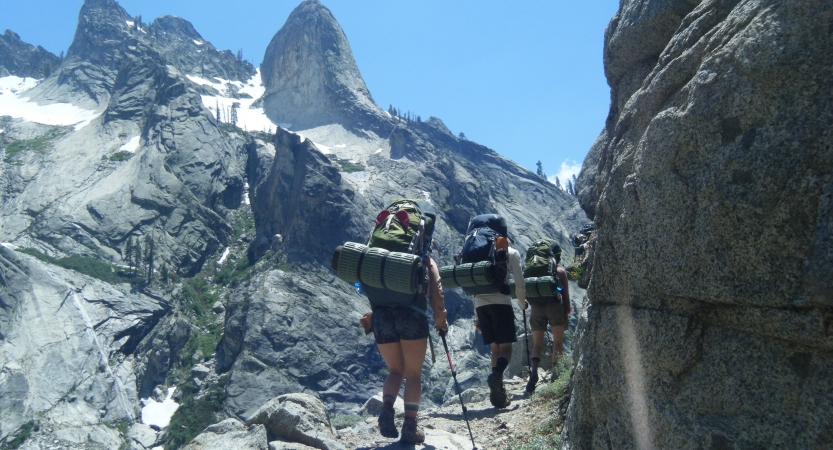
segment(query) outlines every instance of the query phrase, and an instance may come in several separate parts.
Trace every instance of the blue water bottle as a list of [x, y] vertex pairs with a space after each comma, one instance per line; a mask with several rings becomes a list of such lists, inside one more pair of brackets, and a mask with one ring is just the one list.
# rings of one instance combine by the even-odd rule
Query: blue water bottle
[[353, 284], [356, 290], [359, 295], [364, 295], [364, 293], [359, 282], [354, 282]]

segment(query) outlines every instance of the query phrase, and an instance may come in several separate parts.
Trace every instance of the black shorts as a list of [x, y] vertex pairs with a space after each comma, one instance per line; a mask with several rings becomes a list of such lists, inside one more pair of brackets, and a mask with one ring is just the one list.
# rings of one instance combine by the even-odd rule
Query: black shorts
[[515, 317], [514, 311], [512, 305], [500, 304], [490, 304], [476, 308], [476, 312], [484, 343], [489, 344], [495, 343], [499, 344], [516, 342]]
[[426, 315], [410, 307], [380, 307], [373, 310], [371, 321], [375, 338], [377, 344], [385, 344], [398, 342], [401, 340], [413, 340], [426, 339], [429, 334], [429, 327]]

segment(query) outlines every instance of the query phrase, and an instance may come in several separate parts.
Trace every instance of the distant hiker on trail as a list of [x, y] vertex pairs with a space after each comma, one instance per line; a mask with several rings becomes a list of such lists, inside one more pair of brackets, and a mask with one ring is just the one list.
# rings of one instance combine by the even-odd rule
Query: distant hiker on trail
[[[475, 322], [477, 329], [481, 331], [484, 343], [491, 346], [491, 364], [492, 370], [487, 379], [490, 392], [490, 401], [494, 407], [507, 407], [511, 402], [506, 392], [503, 382], [504, 371], [508, 367], [512, 354], [512, 344], [516, 341], [515, 316], [512, 306], [509, 288], [509, 277], [511, 273], [515, 280], [523, 280], [520, 256], [518, 251], [510, 247], [507, 226], [504, 218], [496, 214], [478, 215], [471, 220], [462, 252], [459, 259], [463, 263], [492, 262], [495, 268], [494, 284], [487, 286], [464, 287], [464, 292], [474, 296]], [[519, 282], [520, 287], [516, 289], [517, 300], [520, 307], [525, 310], [527, 305], [523, 283]]]
[[360, 321], [366, 332], [373, 331], [379, 351], [389, 371], [383, 386], [383, 407], [378, 419], [379, 430], [382, 435], [389, 438], [400, 437], [395, 422], [394, 403], [405, 379], [404, 399], [405, 415], [400, 441], [407, 444], [424, 443], [425, 433], [417, 424], [422, 387], [421, 376], [429, 334], [427, 308], [430, 300], [434, 325], [443, 336], [448, 330], [447, 317], [441, 280], [437, 266], [430, 256], [436, 213], [431, 203], [419, 200], [397, 200], [376, 215], [374, 227], [367, 245], [350, 242], [338, 247], [333, 256], [332, 264], [341, 279], [353, 283], [358, 293], [367, 295], [373, 313], [366, 314]]
[[543, 276], [552, 277], [557, 287], [552, 296], [537, 296], [527, 293], [532, 308], [530, 318], [533, 340], [530, 376], [526, 389], [527, 393], [533, 393], [539, 378], [537, 372], [544, 343], [544, 339], [548, 323], [551, 327], [553, 342], [552, 362], [554, 367], [563, 352], [563, 336], [568, 324], [567, 319], [571, 311], [567, 271], [559, 265], [561, 254], [561, 247], [552, 239], [543, 239], [535, 242], [528, 250], [524, 270], [524, 277], [538, 277]]

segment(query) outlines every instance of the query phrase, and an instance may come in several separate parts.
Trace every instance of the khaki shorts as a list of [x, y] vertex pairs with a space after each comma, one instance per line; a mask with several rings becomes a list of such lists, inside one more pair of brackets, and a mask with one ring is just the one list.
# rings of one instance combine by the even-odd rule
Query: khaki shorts
[[536, 304], [530, 303], [531, 308], [530, 323], [532, 331], [548, 331], [547, 325], [549, 321], [550, 326], [565, 326], [567, 322], [562, 303], [553, 301], [542, 304]]

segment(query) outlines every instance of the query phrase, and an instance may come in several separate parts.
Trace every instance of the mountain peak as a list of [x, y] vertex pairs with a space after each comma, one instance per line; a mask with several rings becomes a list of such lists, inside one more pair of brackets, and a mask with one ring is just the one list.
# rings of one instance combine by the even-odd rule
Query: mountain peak
[[267, 49], [261, 67], [266, 93], [264, 99], [266, 114], [275, 122], [289, 124], [296, 130], [334, 123], [365, 126], [383, 118], [383, 113], [373, 100], [355, 62], [347, 37], [330, 11], [319, 0], [306, 0], [293, 10], [283, 27], [274, 36]]

